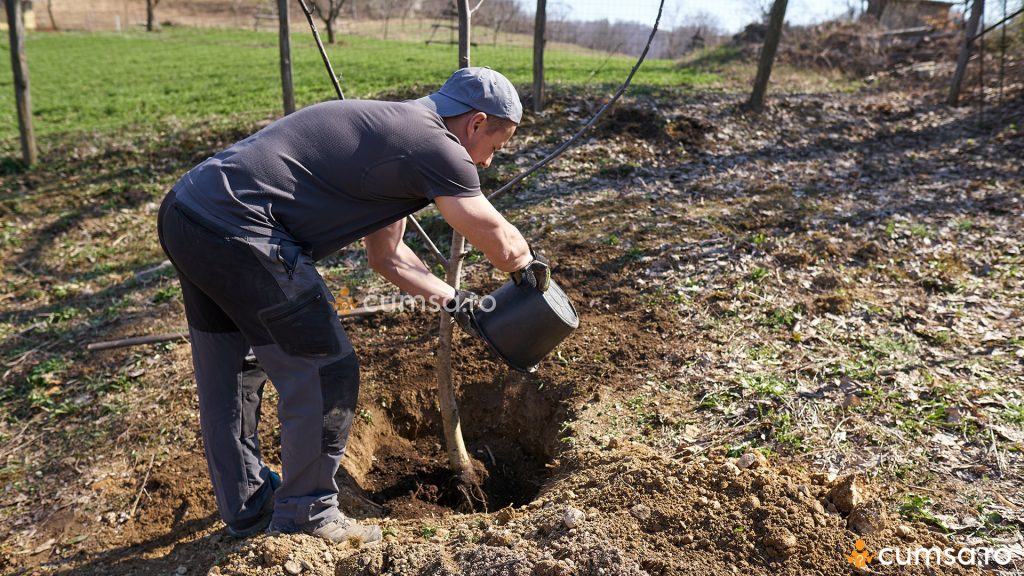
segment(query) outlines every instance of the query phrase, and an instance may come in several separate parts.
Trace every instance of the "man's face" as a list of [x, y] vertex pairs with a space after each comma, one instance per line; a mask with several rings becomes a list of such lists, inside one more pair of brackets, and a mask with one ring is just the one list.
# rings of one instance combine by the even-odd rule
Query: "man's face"
[[494, 152], [501, 149], [504, 145], [513, 135], [516, 129], [516, 125], [509, 125], [503, 128], [493, 129], [493, 126], [488, 126], [488, 120], [484, 119], [470, 127], [470, 134], [464, 145], [474, 163], [481, 168], [488, 168], [492, 161]]

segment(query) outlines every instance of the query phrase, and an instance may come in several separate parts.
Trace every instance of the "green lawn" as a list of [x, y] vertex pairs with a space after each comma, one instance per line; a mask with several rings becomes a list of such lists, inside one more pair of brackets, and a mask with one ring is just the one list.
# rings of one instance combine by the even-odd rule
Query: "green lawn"
[[[33, 33], [27, 37], [26, 48], [29, 63], [36, 132], [41, 135], [98, 129], [108, 130], [178, 118], [186, 121], [223, 114], [267, 114], [281, 109], [277, 33], [234, 30], [167, 28], [158, 33]], [[328, 50], [347, 98], [374, 97], [382, 93], [416, 94], [443, 81], [453, 69], [457, 58], [455, 46], [379, 40], [349, 35]], [[623, 81], [634, 60], [553, 51], [546, 56], [550, 83], [617, 85]], [[296, 97], [300, 106], [334, 97], [332, 89], [310, 34], [293, 34], [293, 56]], [[503, 72], [525, 90], [531, 81], [531, 51], [526, 48], [479, 46], [473, 50], [473, 65], [488, 65]], [[696, 86], [713, 80], [713, 76], [678, 67], [673, 61], [647, 61], [634, 80], [636, 86]], [[0, 58], [0, 141], [13, 148], [17, 130], [9, 55]]]

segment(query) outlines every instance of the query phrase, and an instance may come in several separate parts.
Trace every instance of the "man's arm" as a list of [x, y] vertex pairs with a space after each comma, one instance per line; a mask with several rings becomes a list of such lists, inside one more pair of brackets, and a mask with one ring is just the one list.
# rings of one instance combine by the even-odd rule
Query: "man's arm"
[[518, 230], [503, 217], [483, 195], [469, 197], [440, 196], [435, 198], [435, 203], [445, 220], [474, 246], [482, 251], [491, 263], [497, 268], [505, 272], [512, 272], [522, 269], [533, 260], [528, 244]]
[[404, 243], [405, 218], [365, 237], [364, 242], [370, 267], [404, 291], [414, 296], [420, 296], [440, 306], [453, 297], [454, 289], [432, 273], [419, 257]]

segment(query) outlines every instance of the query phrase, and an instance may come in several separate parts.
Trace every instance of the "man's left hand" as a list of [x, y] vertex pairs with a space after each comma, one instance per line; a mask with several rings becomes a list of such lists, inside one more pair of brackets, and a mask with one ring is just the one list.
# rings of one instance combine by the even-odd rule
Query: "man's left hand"
[[465, 290], [457, 290], [454, 297], [444, 304], [443, 309], [449, 313], [465, 332], [473, 336], [482, 340], [483, 338], [475, 321], [473, 311], [479, 303], [479, 298], [475, 293]]

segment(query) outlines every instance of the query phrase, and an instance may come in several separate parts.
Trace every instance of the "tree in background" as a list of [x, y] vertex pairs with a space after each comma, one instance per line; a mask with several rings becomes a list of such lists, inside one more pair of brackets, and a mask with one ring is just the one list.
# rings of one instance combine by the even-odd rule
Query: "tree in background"
[[767, 35], [761, 53], [756, 77], [751, 95], [745, 106], [749, 110], [759, 114], [763, 109], [768, 84], [779, 42], [781, 38], [788, 0], [774, 0], [769, 16]]
[[146, 0], [146, 30], [150, 32], [154, 31], [155, 15], [155, 10], [161, 0]]
[[328, 44], [335, 44], [335, 36], [334, 25], [345, 3], [345, 0], [311, 0], [314, 10], [323, 21], [327, 30]]

